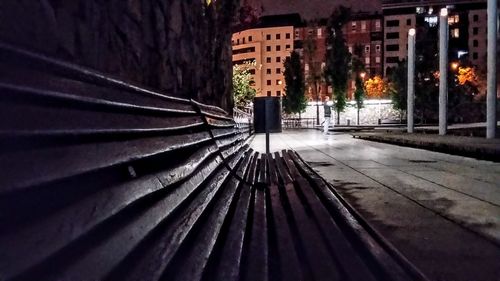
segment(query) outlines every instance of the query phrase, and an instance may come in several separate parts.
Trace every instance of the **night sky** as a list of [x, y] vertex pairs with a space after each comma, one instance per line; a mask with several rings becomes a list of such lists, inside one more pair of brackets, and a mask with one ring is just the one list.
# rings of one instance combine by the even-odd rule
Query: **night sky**
[[372, 12], [375, 11], [380, 10], [380, 0], [356, 0], [352, 1], [344, 0], [249, 0], [253, 5], [258, 6], [262, 5], [264, 9], [263, 15], [269, 15], [291, 13], [298, 12], [306, 19], [310, 19], [329, 16], [334, 8], [338, 5], [351, 6], [354, 12], [359, 10]]

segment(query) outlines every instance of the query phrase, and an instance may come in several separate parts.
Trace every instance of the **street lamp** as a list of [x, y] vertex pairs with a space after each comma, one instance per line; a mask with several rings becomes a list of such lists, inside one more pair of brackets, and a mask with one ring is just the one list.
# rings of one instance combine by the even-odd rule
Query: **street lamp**
[[459, 64], [458, 62], [455, 62], [451, 63], [451, 67], [454, 71], [455, 70], [458, 68]]
[[364, 79], [366, 75], [366, 73], [365, 72], [361, 72], [360, 75], [360, 76], [364, 81]]

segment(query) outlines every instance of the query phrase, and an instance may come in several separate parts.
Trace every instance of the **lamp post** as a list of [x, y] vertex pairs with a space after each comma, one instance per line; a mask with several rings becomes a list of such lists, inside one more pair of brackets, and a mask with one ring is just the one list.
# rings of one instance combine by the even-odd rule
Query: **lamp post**
[[440, 73], [439, 78], [439, 135], [445, 135], [447, 131], [447, 111], [448, 89], [448, 54], [448, 12], [447, 8], [443, 8], [440, 12], [439, 44], [439, 69]]
[[407, 133], [414, 133], [414, 108], [415, 94], [414, 96], [415, 90], [414, 82], [415, 74], [415, 40], [416, 30], [413, 28], [409, 30], [408, 37], [408, 52], [407, 79]]
[[496, 110], [497, 86], [496, 75], [497, 45], [497, 0], [488, 0], [487, 5], [487, 18], [488, 22], [487, 29], [487, 131], [486, 136], [489, 140], [495, 138], [496, 134], [497, 121], [496, 120]]
[[[361, 80], [362, 78], [362, 82], [363, 92], [364, 90], [364, 85], [366, 74], [366, 72], [361, 72], [360, 75]], [[358, 104], [357, 106], [357, 123], [358, 127], [360, 124], [360, 120], [359, 115], [360, 109]]]

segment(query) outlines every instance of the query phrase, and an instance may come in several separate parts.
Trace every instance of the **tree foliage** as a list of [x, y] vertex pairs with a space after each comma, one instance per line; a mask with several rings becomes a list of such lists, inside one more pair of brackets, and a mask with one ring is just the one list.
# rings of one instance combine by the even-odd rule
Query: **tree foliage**
[[290, 56], [291, 57], [287, 57], [284, 63], [284, 77], [286, 86], [285, 91], [285, 95], [282, 101], [283, 111], [287, 114], [291, 114], [304, 112], [306, 108], [307, 104], [307, 100], [305, 96], [305, 91], [304, 76], [301, 65], [300, 57], [298, 53], [293, 50]]
[[248, 105], [252, 101], [256, 94], [256, 90], [251, 87], [252, 81], [252, 77], [249, 69], [255, 68], [255, 63], [247, 63], [240, 65], [233, 65], [233, 75], [232, 79], [234, 100], [237, 107], [242, 108]]
[[[342, 112], [346, 106], [346, 94], [349, 75], [351, 56], [348, 50], [342, 31], [342, 26], [350, 19], [350, 9], [343, 6], [340, 6], [333, 12], [328, 21], [328, 31], [327, 46], [326, 59], [325, 76], [333, 88], [334, 100], [334, 107], [338, 113]], [[337, 116], [337, 123], [339, 120], [339, 116]]]
[[385, 96], [388, 88], [387, 82], [386, 82], [381, 76], [377, 75], [365, 81], [365, 89], [368, 97], [373, 99], [374, 98], [380, 99], [381, 98]]
[[396, 67], [392, 71], [389, 76], [389, 80], [388, 87], [387, 91], [391, 98], [393, 104], [393, 108], [401, 112], [407, 110], [407, 65], [406, 61], [400, 61]]

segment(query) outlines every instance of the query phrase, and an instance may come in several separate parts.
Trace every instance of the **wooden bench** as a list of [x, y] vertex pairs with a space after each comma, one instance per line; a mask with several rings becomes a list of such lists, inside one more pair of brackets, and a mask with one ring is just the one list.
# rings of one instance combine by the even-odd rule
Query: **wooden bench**
[[250, 127], [238, 125], [223, 110], [189, 100], [171, 97], [135, 86], [80, 67], [0, 44], [0, 216], [0, 280], [426, 280], [421, 274], [371, 228], [292, 150], [264, 156], [248, 148]]

